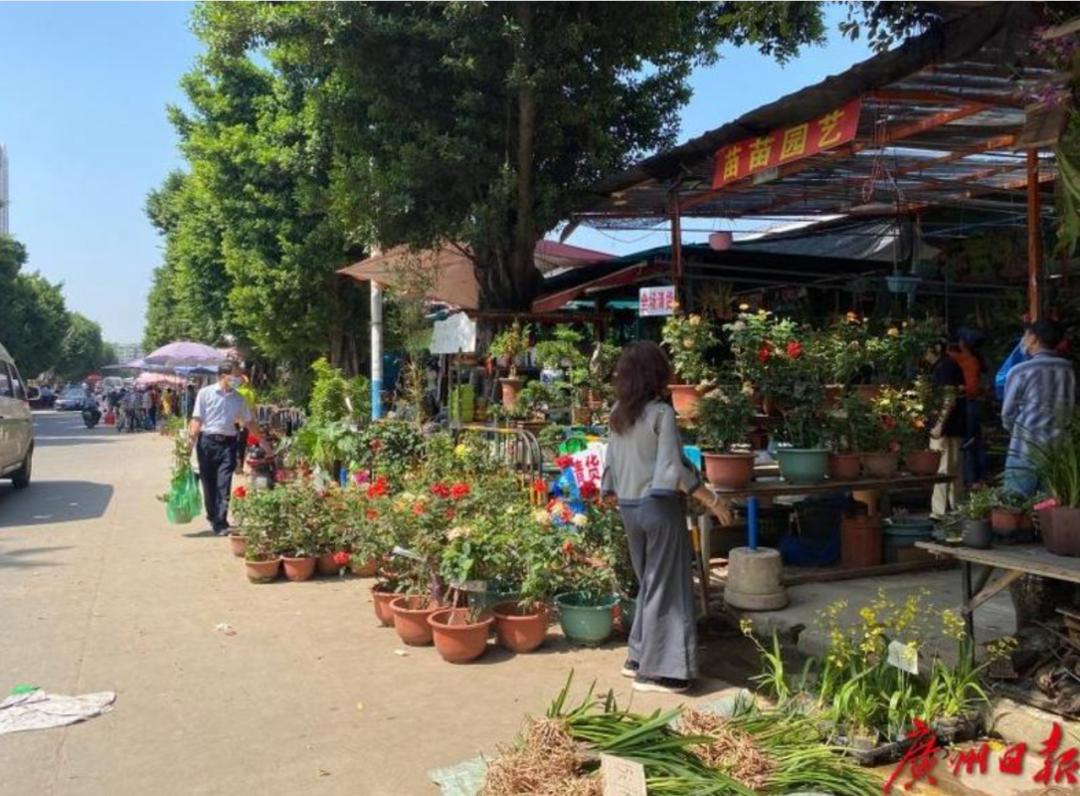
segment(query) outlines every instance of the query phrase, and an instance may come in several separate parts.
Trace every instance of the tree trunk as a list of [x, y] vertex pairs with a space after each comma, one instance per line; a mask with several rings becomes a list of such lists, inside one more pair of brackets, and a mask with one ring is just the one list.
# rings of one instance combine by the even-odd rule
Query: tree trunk
[[534, 140], [536, 121], [536, 106], [533, 67], [532, 38], [533, 8], [531, 2], [520, 2], [515, 5], [520, 30], [518, 44], [518, 103], [516, 222], [511, 254], [511, 275], [516, 287], [514, 298], [523, 303], [531, 301], [539, 283], [534, 254], [536, 242], [533, 201]]

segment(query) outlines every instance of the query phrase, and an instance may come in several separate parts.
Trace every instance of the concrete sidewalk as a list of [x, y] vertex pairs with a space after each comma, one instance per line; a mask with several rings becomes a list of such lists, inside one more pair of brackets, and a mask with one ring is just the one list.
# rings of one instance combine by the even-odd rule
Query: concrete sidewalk
[[[113, 713], [70, 728], [12, 734], [0, 739], [0, 794], [144, 796], [148, 794], [345, 794], [409, 796], [436, 793], [425, 774], [512, 740], [525, 714], [542, 712], [573, 668], [581, 692], [593, 681], [628, 700], [630, 683], [617, 674], [626, 651], [619, 642], [598, 650], [571, 649], [556, 634], [538, 654], [517, 657], [494, 649], [474, 665], [445, 664], [432, 648], [410, 649], [405, 657], [394, 630], [376, 627], [365, 582], [354, 579], [251, 585], [224, 540], [201, 533], [205, 525], [169, 526], [154, 495], [167, 487], [170, 443], [155, 434], [118, 434], [111, 428], [84, 429], [77, 414], [38, 413], [34, 485], [19, 493], [2, 481], [0, 492], [0, 694], [26, 682], [69, 695], [111, 689], [119, 694]], [[637, 694], [635, 708], [669, 707], [687, 699]], [[728, 683], [706, 679], [696, 698], [713, 699]], [[747, 668], [727, 650], [712, 671]], [[220, 622], [233, 626], [235, 636], [214, 630]]]

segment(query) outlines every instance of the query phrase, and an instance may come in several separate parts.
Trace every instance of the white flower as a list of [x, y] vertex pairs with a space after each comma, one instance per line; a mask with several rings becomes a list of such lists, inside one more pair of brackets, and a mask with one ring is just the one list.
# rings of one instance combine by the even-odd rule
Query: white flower
[[537, 509], [533, 514], [533, 520], [542, 525], [547, 525], [551, 524], [551, 517], [547, 510], [543, 509]]
[[471, 532], [471, 528], [467, 527], [453, 527], [447, 533], [447, 539], [450, 541], [454, 541], [459, 538], [463, 538], [469, 536]]
[[584, 527], [588, 525], [588, 518], [585, 514], [577, 513], [572, 518], [572, 522], [575, 526], [580, 527]]

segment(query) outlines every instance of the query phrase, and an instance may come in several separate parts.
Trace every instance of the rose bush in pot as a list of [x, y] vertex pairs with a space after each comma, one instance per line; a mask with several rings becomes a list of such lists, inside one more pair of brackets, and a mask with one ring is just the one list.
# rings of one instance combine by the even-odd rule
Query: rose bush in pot
[[256, 583], [270, 582], [277, 577], [281, 562], [279, 552], [285, 526], [283, 510], [284, 489], [258, 490], [248, 494], [244, 501], [244, 532], [246, 540], [245, 561], [245, 570], [249, 580]]
[[746, 486], [753, 476], [754, 453], [747, 448], [746, 440], [755, 416], [754, 408], [748, 396], [738, 385], [723, 385], [712, 390], [704, 396], [698, 404], [696, 420], [698, 445], [702, 448], [706, 476], [710, 482], [719, 487], [739, 489]]
[[670, 385], [673, 405], [677, 414], [686, 419], [692, 419], [696, 413], [698, 403], [715, 376], [715, 372], [708, 360], [708, 351], [718, 343], [713, 324], [700, 314], [674, 314], [667, 318], [662, 330], [662, 342], [670, 357], [677, 382]]

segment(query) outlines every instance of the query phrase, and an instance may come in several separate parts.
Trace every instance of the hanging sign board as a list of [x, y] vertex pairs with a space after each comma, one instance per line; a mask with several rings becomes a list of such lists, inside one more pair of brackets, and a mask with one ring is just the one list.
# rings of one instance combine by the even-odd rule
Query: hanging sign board
[[474, 353], [476, 349], [476, 323], [464, 313], [457, 313], [444, 320], [435, 322], [429, 351], [433, 354], [443, 354]]
[[639, 316], [668, 316], [674, 313], [676, 303], [674, 286], [663, 286], [659, 287], [642, 287], [639, 291], [639, 307], [638, 312]]
[[[785, 129], [775, 130], [763, 135], [744, 139], [718, 150], [714, 157], [714, 170], [712, 185], [714, 190], [753, 175], [777, 169], [781, 166], [823, 152], [851, 141], [856, 136], [861, 108], [861, 99], [856, 99], [819, 117]], [[773, 178], [767, 174], [763, 181]]]

